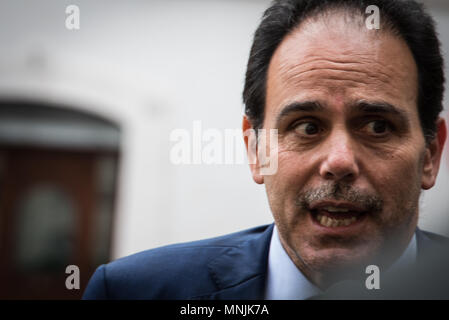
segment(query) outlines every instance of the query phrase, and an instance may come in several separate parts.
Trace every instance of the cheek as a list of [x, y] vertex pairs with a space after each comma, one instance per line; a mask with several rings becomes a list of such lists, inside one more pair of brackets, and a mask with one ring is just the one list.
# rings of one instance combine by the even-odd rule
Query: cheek
[[278, 159], [278, 169], [276, 174], [264, 177], [264, 181], [266, 188], [271, 208], [273, 213], [287, 215], [295, 210], [294, 203], [299, 191], [303, 189], [308, 177], [308, 173], [312, 171], [308, 165], [306, 159], [302, 159], [296, 152], [286, 151], [279, 150]]
[[373, 165], [370, 174], [372, 183], [374, 187], [382, 196], [387, 214], [400, 214], [398, 213], [408, 214], [414, 209], [418, 202], [421, 183], [421, 174], [422, 166], [419, 154], [416, 150], [399, 149], [395, 152], [390, 154], [388, 161], [382, 160], [378, 160], [377, 165]]
[[307, 179], [308, 174], [313, 170], [307, 161], [307, 158], [301, 157], [297, 152], [291, 151], [287, 151], [280, 149], [278, 155], [278, 169], [275, 175], [267, 176], [268, 183], [272, 184], [274, 189], [287, 191], [285, 193], [291, 193], [300, 190], [303, 186]]

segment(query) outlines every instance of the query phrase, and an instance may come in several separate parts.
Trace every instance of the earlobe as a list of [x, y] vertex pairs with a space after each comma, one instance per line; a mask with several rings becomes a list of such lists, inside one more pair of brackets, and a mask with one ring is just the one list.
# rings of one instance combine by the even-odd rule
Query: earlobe
[[260, 175], [260, 173], [254, 171], [252, 172], [253, 178], [253, 180], [258, 184], [262, 184], [264, 183], [264, 179], [262, 175]]
[[421, 187], [425, 190], [432, 188], [435, 183], [435, 178], [433, 174], [433, 163], [431, 159], [431, 157], [430, 144], [426, 149], [424, 159], [423, 168], [422, 183]]
[[244, 115], [242, 125], [243, 135], [248, 157], [248, 160], [253, 179], [256, 183], [260, 184], [264, 183], [263, 175], [260, 174], [260, 164], [259, 160], [257, 156], [257, 138], [255, 130], [252, 126], [248, 118]]
[[426, 153], [424, 157], [423, 169], [422, 182], [422, 188], [426, 190], [431, 188], [434, 186], [439, 169], [443, 149], [447, 136], [447, 130], [445, 120], [440, 117], [437, 121], [437, 133], [436, 137], [432, 140], [426, 148]]

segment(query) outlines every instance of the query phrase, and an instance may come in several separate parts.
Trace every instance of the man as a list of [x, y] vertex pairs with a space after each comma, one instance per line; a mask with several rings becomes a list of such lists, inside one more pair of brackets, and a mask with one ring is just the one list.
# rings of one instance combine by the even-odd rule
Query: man
[[[446, 137], [445, 121], [437, 116], [441, 112], [444, 87], [443, 63], [433, 21], [415, 1], [299, 0], [274, 1], [266, 12], [256, 32], [249, 59], [243, 96], [246, 105], [243, 130], [264, 129], [277, 131], [277, 172], [264, 176], [262, 169], [268, 163], [256, 155], [256, 162], [250, 165], [254, 181], [265, 186], [275, 223], [223, 237], [151, 250], [124, 258], [98, 268], [85, 291], [85, 299], [306, 299], [318, 294], [331, 292], [342, 283], [356, 283], [356, 288], [345, 286], [343, 292], [364, 293], [367, 266], [379, 271], [388, 279], [402, 270], [411, 270], [422, 261], [429, 261], [432, 249], [443, 245], [445, 238], [417, 229], [420, 189], [430, 189], [435, 182]], [[369, 24], [366, 8], [379, 9], [379, 25]], [[272, 141], [268, 139], [265, 145], [257, 144], [256, 148], [274, 150]], [[254, 155], [251, 141], [245, 138], [250, 157]], [[417, 277], [415, 272], [406, 281]]]

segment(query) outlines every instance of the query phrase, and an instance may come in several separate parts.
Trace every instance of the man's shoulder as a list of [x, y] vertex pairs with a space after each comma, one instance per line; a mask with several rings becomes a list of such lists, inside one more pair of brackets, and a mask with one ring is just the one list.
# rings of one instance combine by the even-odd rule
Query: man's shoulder
[[210, 257], [207, 253], [211, 252], [213, 256], [215, 252], [219, 252], [223, 249], [234, 248], [242, 246], [245, 242], [256, 238], [269, 228], [271, 225], [265, 225], [216, 237], [193, 241], [167, 245], [139, 252], [116, 260], [108, 264], [108, 266], [115, 267], [121, 267], [129, 264], [134, 266], [136, 262], [145, 262], [148, 260], [154, 260], [154, 258], [167, 259], [174, 257], [178, 259], [184, 256], [191, 258], [193, 254], [203, 254], [198, 256], [196, 260]]
[[449, 266], [449, 259], [448, 255], [449, 249], [449, 238], [445, 236], [432, 232], [417, 229], [417, 248], [418, 246], [417, 264], [401, 274], [396, 281], [392, 281], [391, 293], [397, 297], [408, 299], [449, 299], [449, 276], [447, 273]]
[[417, 227], [416, 237], [417, 235], [418, 256], [418, 260], [422, 261], [426, 259], [431, 259], [433, 255], [433, 257], [437, 257], [443, 254], [445, 255], [449, 248], [449, 238], [440, 234], [428, 231], [422, 230]]
[[426, 238], [433, 242], [433, 243], [441, 245], [449, 245], [449, 237], [444, 236], [439, 234], [427, 231], [421, 230], [420, 230]]
[[170, 245], [147, 250], [124, 257], [99, 267], [93, 275], [83, 298], [97, 298], [104, 299], [109, 298], [154, 299], [154, 297], [171, 299], [179, 297], [184, 298], [195, 293], [188, 288], [195, 281], [195, 292], [209, 292], [214, 281], [208, 271], [208, 265], [216, 258], [232, 250], [239, 249], [252, 240], [257, 240], [271, 225], [265, 225], [217, 237], [201, 240]]

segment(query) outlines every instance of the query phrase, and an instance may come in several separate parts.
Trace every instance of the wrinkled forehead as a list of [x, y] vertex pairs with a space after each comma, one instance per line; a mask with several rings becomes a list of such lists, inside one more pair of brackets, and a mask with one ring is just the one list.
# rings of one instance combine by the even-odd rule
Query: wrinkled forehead
[[367, 94], [381, 96], [385, 99], [396, 100], [388, 102], [398, 104], [410, 104], [416, 107], [418, 82], [417, 69], [413, 56], [406, 43], [387, 27], [383, 31], [381, 23], [379, 30], [368, 29], [365, 25], [364, 15], [343, 11], [321, 13], [304, 21], [285, 37], [276, 50], [270, 62], [267, 80], [267, 106], [281, 104], [282, 100], [290, 99], [292, 94], [306, 94], [305, 90], [323, 90], [332, 95], [337, 91], [343, 95], [348, 91], [353, 94], [363, 91]]

